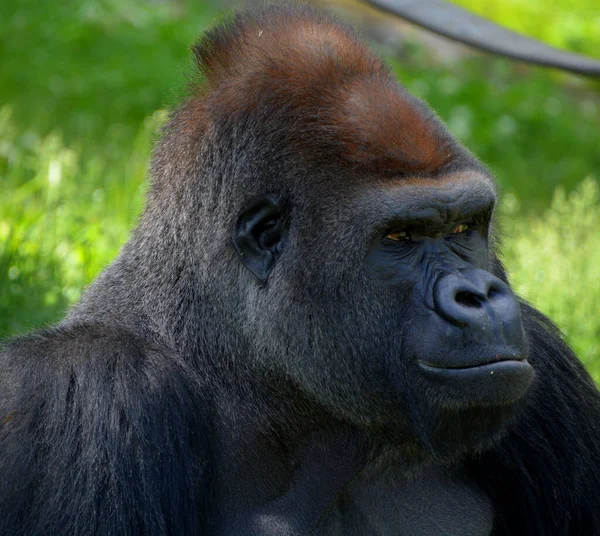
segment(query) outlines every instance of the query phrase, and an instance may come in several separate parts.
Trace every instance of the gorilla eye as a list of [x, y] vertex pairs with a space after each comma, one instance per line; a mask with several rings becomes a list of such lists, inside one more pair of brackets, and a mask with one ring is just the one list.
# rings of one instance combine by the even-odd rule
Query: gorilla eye
[[461, 234], [465, 232], [469, 229], [469, 225], [465, 223], [464, 223], [457, 225], [451, 230], [451, 234]]
[[405, 241], [410, 240], [410, 234], [405, 231], [393, 231], [395, 232], [388, 233], [385, 238], [395, 241]]

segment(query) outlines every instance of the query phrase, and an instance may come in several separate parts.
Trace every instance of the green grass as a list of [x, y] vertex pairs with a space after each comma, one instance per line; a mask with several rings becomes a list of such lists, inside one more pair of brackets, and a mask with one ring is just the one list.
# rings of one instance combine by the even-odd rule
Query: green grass
[[[0, 90], [0, 336], [12, 335], [57, 320], [99, 271], [111, 261], [126, 240], [143, 203], [145, 176], [152, 144], [167, 109], [182, 93], [192, 69], [188, 46], [217, 13], [208, 4], [183, 0], [176, 2], [139, 2], [131, 0], [67, 0], [57, 3], [15, 0], [0, 3], [0, 55], [2, 62]], [[460, 139], [485, 161], [499, 178], [504, 196], [499, 210], [506, 240], [503, 254], [518, 292], [555, 320], [596, 378], [600, 382], [600, 204], [597, 180], [600, 176], [600, 97], [595, 86], [538, 69], [529, 69], [504, 61], [473, 57], [449, 68], [434, 64], [424, 51], [413, 46], [408, 57], [391, 59], [400, 79], [416, 94], [430, 103]], [[581, 51], [596, 43], [597, 34], [585, 31]], [[582, 25], [594, 18], [582, 8]]]
[[504, 196], [500, 209], [506, 246], [504, 258], [511, 271], [512, 281], [519, 294], [542, 310], [554, 320], [593, 375], [596, 382], [600, 382], [600, 189], [597, 181], [588, 176], [569, 196], [561, 187], [556, 190], [551, 206], [539, 216], [523, 216], [519, 200], [513, 195]]
[[0, 56], [3, 60], [0, 81], [0, 288], [0, 336], [20, 332], [56, 320], [105, 264], [109, 263], [127, 237], [143, 202], [143, 186], [152, 142], [162, 110], [176, 101], [183, 92], [192, 64], [188, 48], [200, 31], [212, 21], [216, 12], [211, 6], [198, 2], [157, 3], [128, 0], [68, 0], [54, 4], [34, 0], [0, 1]]

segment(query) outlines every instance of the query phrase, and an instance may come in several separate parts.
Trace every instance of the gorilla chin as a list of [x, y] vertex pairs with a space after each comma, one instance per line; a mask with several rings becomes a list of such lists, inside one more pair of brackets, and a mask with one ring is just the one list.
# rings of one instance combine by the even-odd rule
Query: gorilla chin
[[[414, 375], [411, 390], [405, 395], [412, 437], [417, 441], [414, 447], [415, 459], [426, 464], [432, 461], [445, 463], [460, 458], [468, 453], [482, 452], [503, 438], [510, 429], [511, 424], [521, 413], [524, 402], [529, 396], [535, 375], [534, 370], [527, 358], [506, 348], [504, 352], [498, 350], [491, 359], [482, 358], [478, 361], [472, 360], [466, 366], [455, 366], [451, 364], [454, 360], [449, 358], [442, 363], [415, 359], [411, 371]], [[399, 429], [393, 433], [397, 444], [406, 444], [406, 434]]]

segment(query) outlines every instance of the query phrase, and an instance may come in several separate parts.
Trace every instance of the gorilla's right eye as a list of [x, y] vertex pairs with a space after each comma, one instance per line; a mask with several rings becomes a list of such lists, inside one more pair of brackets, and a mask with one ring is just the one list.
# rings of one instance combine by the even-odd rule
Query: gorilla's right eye
[[406, 241], [410, 240], [410, 235], [408, 232], [404, 231], [394, 231], [392, 232], [391, 232], [386, 235], [386, 239], [387, 239], [395, 241]]

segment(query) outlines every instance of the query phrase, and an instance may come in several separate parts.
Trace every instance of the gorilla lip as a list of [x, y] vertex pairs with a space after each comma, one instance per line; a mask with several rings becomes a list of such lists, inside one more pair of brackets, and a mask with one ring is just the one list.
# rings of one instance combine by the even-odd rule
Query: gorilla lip
[[534, 377], [534, 372], [533, 368], [526, 359], [507, 358], [477, 365], [459, 368], [438, 367], [419, 362], [420, 367], [424, 375], [440, 389], [448, 395], [455, 396], [464, 404], [466, 392], [470, 403], [500, 405], [511, 403], [521, 398], [527, 391]]
[[464, 370], [479, 369], [483, 367], [488, 367], [508, 362], [521, 363], [525, 362], [530, 365], [524, 356], [506, 356], [504, 357], [496, 357], [492, 359], [485, 360], [477, 363], [461, 365], [447, 365], [435, 364], [421, 360], [417, 361], [420, 367], [427, 370], [458, 370], [456, 371]]

